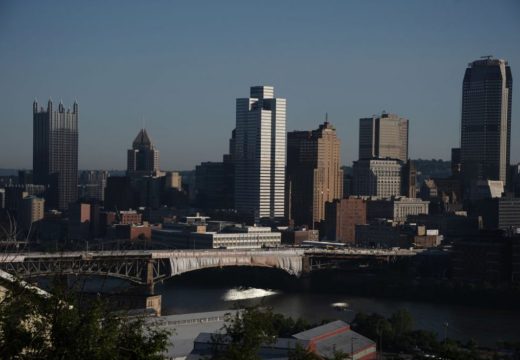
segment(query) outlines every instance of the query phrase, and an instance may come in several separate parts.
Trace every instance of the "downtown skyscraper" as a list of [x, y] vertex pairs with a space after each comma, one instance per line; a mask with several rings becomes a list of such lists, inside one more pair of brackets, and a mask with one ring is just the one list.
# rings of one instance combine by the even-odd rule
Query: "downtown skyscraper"
[[285, 218], [285, 177], [286, 155], [286, 99], [274, 98], [274, 88], [270, 86], [255, 86], [250, 88], [250, 97], [236, 99], [236, 134], [234, 155], [235, 165], [235, 208], [238, 212], [251, 217], [256, 221], [262, 218]]
[[326, 120], [318, 129], [311, 131], [294, 131], [288, 133], [287, 173], [289, 192], [289, 215], [296, 225], [305, 225], [313, 227], [325, 218], [325, 203], [342, 198], [343, 194], [343, 174], [340, 161], [340, 140], [337, 136], [335, 128]]
[[78, 105], [75, 101], [71, 110], [65, 108], [61, 102], [55, 110], [50, 99], [46, 110], [39, 108], [36, 100], [33, 104], [33, 174], [35, 184], [45, 185], [47, 189], [45, 195], [47, 207], [67, 210], [69, 203], [77, 201], [78, 165]]
[[469, 64], [464, 76], [463, 83], [461, 125], [461, 144], [460, 157], [463, 182], [466, 187], [474, 180], [500, 180], [506, 184], [508, 167], [510, 162], [511, 115], [512, 93], [512, 76], [507, 61], [490, 57], [485, 57]]
[[408, 159], [408, 139], [409, 121], [394, 114], [383, 113], [379, 116], [375, 116], [368, 118], [361, 118], [359, 124], [359, 159], [385, 159], [387, 158], [400, 160], [405, 163]]
[[160, 170], [159, 163], [159, 152], [155, 147], [150, 138], [146, 130], [142, 128], [137, 135], [132, 144], [132, 149], [127, 150], [127, 175], [131, 177], [150, 176], [154, 175]]

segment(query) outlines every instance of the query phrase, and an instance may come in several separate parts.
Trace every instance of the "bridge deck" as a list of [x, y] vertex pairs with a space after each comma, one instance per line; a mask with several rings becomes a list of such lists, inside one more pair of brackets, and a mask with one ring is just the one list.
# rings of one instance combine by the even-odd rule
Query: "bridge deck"
[[313, 248], [309, 249], [295, 248], [281, 248], [277, 249], [269, 248], [270, 249], [238, 250], [211, 249], [195, 250], [139, 250], [117, 251], [77, 251], [50, 253], [46, 252], [6, 253], [0, 256], [0, 263], [6, 263], [21, 262], [34, 259], [79, 258], [86, 260], [90, 258], [113, 258], [117, 257], [124, 258], [160, 259], [175, 258], [223, 257], [254, 256], [302, 256], [366, 256], [370, 257], [389, 256], [414, 256], [421, 252], [421, 250], [413, 250], [401, 249], [397, 250], [369, 249], [350, 248], [344, 249], [331, 249]]

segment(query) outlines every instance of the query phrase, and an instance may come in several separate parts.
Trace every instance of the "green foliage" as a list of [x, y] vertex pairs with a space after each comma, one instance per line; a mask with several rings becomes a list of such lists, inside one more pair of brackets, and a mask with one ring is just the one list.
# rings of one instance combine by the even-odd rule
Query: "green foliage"
[[[213, 350], [213, 359], [240, 360], [249, 360], [258, 359], [257, 353], [262, 345], [274, 343], [278, 337], [289, 337], [294, 334], [308, 329], [314, 327], [301, 319], [294, 320], [290, 317], [286, 317], [281, 314], [273, 313], [272, 308], [260, 307], [251, 307], [244, 310], [233, 315], [228, 316], [220, 334], [214, 335], [213, 340], [214, 345]], [[318, 358], [312, 353], [302, 348], [298, 347], [290, 353], [290, 359], [314, 360]]]
[[432, 332], [421, 330], [413, 330], [413, 317], [405, 310], [399, 310], [388, 319], [378, 314], [370, 314], [358, 313], [352, 324], [354, 330], [372, 339], [377, 340], [380, 352], [383, 344], [383, 350], [387, 352], [413, 354], [415, 359], [427, 359], [429, 355], [435, 355], [445, 359], [458, 360], [476, 360], [484, 358], [478, 352], [477, 344], [472, 340], [465, 346], [454, 340], [439, 341], [436, 334]]
[[286, 317], [281, 314], [273, 314], [273, 325], [275, 329], [275, 333], [276, 333], [278, 337], [289, 337], [295, 334], [309, 329], [314, 327], [304, 320], [300, 318], [295, 320], [290, 317]]
[[398, 336], [411, 332], [413, 329], [413, 319], [411, 315], [408, 311], [401, 309], [394, 313], [389, 319], [392, 328], [395, 335]]
[[161, 353], [166, 349], [169, 333], [145, 324], [143, 318], [130, 318], [122, 314], [115, 314], [108, 311], [102, 300], [84, 301], [71, 293], [58, 288], [53, 292], [54, 296], [47, 298], [39, 297], [32, 292], [22, 288], [8, 293], [5, 299], [0, 302], [0, 354], [6, 359], [90, 359], [94, 360], [141, 359], [162, 359]]
[[317, 355], [313, 353], [299, 345], [297, 345], [295, 349], [289, 352], [288, 356], [288, 360], [321, 360], [321, 358]]
[[274, 315], [271, 309], [249, 308], [242, 312], [238, 312], [233, 315], [229, 315], [222, 329], [222, 333], [214, 335], [213, 340], [214, 346], [213, 355], [213, 359], [234, 360], [259, 359], [257, 352], [262, 344], [272, 344], [276, 339], [276, 331], [273, 322]]

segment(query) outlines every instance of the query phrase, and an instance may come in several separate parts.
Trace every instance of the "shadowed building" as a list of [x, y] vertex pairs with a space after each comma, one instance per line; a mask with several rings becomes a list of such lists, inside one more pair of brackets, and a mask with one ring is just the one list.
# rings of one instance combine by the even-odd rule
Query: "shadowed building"
[[74, 102], [72, 110], [66, 109], [61, 102], [57, 110], [53, 110], [53, 103], [49, 100], [46, 111], [42, 108], [38, 109], [38, 103], [34, 100], [33, 107], [33, 176], [35, 184], [45, 185], [47, 189], [45, 199], [48, 207], [67, 210], [69, 203], [77, 201], [78, 166], [78, 104]]
[[337, 241], [345, 243], [355, 243], [355, 233], [356, 225], [363, 225], [367, 223], [367, 201], [361, 198], [351, 197], [326, 203], [325, 237], [330, 241]]
[[250, 89], [250, 98], [240, 98], [236, 100], [236, 133], [234, 158], [235, 162], [235, 208], [239, 213], [246, 214], [257, 222], [262, 218], [285, 218], [285, 178], [286, 156], [286, 99], [274, 98], [274, 88], [270, 86], [255, 86]]
[[296, 131], [288, 133], [287, 173], [290, 197], [290, 216], [296, 225], [306, 225], [311, 227], [325, 219], [325, 203], [341, 198], [343, 194], [343, 171], [340, 166], [340, 141], [337, 136], [335, 128], [326, 120], [317, 130], [309, 131]]
[[469, 64], [465, 72], [463, 83], [461, 124], [461, 151], [460, 156], [463, 181], [466, 188], [474, 180], [500, 180], [506, 185], [508, 168], [510, 161], [511, 114], [512, 96], [512, 76], [507, 61], [490, 57], [485, 57]]
[[159, 152], [153, 144], [145, 129], [143, 127], [134, 140], [132, 145], [132, 149], [128, 149], [127, 162], [127, 175], [131, 177], [151, 176], [159, 172]]
[[416, 166], [414, 161], [408, 160], [402, 167], [401, 191], [401, 195], [410, 198], [415, 198], [417, 195], [417, 171]]

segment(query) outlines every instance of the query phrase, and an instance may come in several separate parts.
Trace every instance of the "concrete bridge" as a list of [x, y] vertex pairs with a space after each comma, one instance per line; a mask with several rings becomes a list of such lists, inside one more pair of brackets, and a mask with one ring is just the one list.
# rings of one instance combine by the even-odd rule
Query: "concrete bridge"
[[333, 265], [338, 261], [346, 261], [356, 259], [366, 259], [389, 262], [393, 261], [400, 257], [407, 257], [417, 255], [415, 251], [403, 250], [342, 249], [338, 250], [288, 248], [278, 249], [240, 250], [157, 250], [74, 252], [52, 253], [7, 253], [0, 256], [0, 269], [21, 278], [54, 275], [93, 275], [113, 277], [128, 280], [137, 284], [146, 285], [149, 292], [153, 293], [155, 283], [188, 272], [208, 268], [218, 268], [232, 266], [246, 266], [267, 267], [280, 269], [294, 276], [299, 276], [303, 273]]

